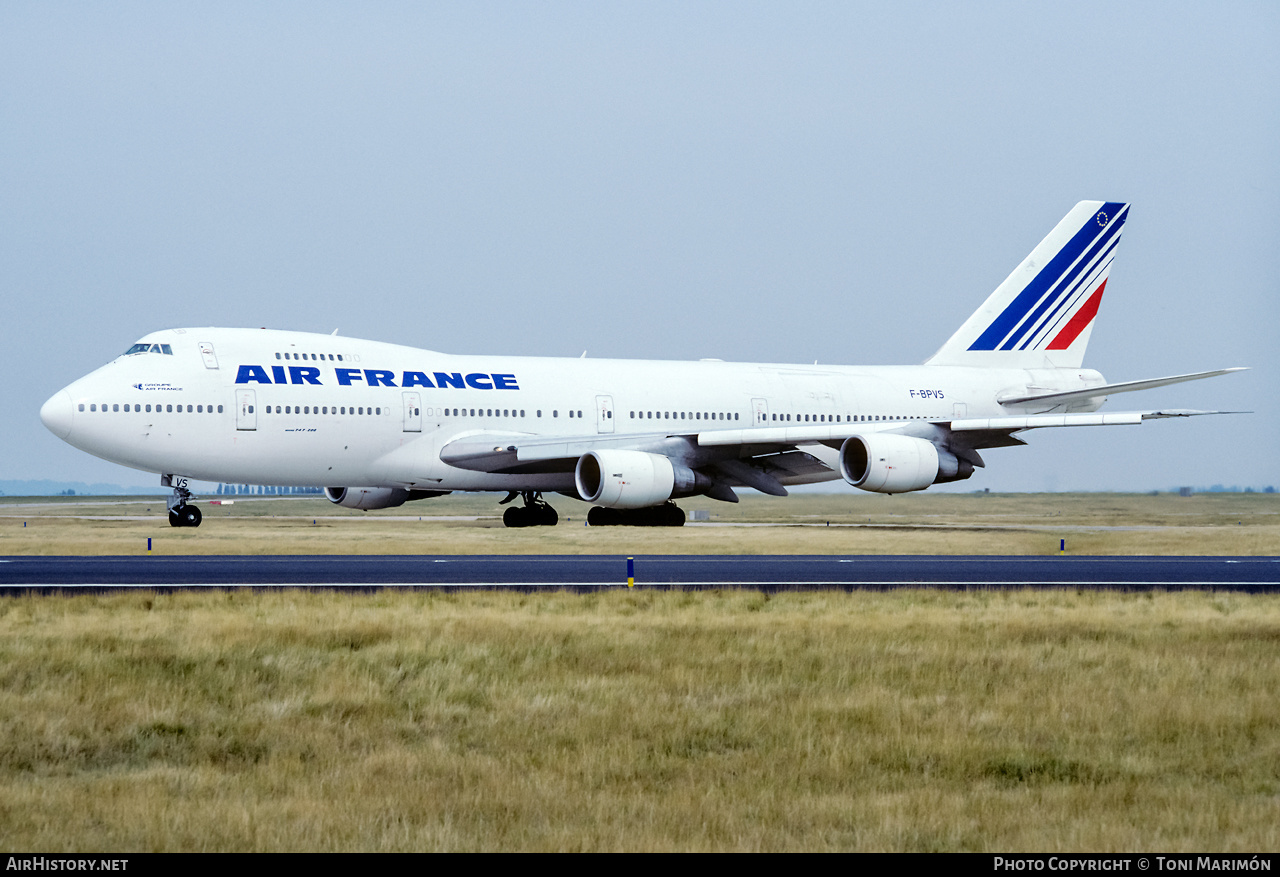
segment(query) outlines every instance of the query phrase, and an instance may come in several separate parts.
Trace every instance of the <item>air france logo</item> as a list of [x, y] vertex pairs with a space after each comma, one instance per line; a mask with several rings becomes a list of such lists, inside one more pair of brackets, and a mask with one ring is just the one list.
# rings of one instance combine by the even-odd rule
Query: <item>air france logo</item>
[[[520, 390], [515, 374], [443, 372], [402, 371], [397, 384], [396, 371], [379, 369], [337, 368], [334, 372], [338, 386], [396, 387], [407, 388], [418, 387], [442, 389]], [[270, 365], [270, 370], [260, 365], [239, 365], [235, 384], [264, 384], [323, 385], [320, 367]]]

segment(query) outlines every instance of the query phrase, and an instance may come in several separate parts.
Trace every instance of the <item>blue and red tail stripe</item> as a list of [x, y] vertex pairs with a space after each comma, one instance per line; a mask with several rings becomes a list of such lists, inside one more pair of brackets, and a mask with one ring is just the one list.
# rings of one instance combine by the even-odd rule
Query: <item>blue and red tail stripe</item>
[[1047, 346], [1047, 350], [1065, 350], [1069, 347], [1096, 316], [1105, 286], [1107, 281], [1104, 279], [1082, 307], [1075, 314]]
[[[1111, 236], [1099, 258], [1093, 259], [1094, 253], [1089, 254], [1083, 262], [1085, 269], [1077, 273], [1074, 280], [1064, 294], [1056, 294], [1046, 299], [1046, 305], [1050, 300], [1057, 301], [1046, 315], [1038, 322], [1033, 330], [1024, 334], [1018, 350], [1034, 348], [1053, 332], [1058, 324], [1071, 313], [1082, 300], [1090, 296], [1100, 281], [1105, 282], [1106, 273], [1114, 257], [1114, 250], [1119, 241], [1119, 234]], [[1043, 306], [1037, 310], [1037, 315], [1043, 310]]]
[[[1013, 350], [1021, 343], [1024, 348], [1036, 338], [1043, 340], [1042, 329], [1058, 316], [1065, 302], [1079, 301], [1075, 293], [1092, 285], [1090, 279], [1096, 280], [1100, 272], [1092, 269], [1108, 264], [1120, 231], [1127, 217], [1127, 205], [1122, 202], [1108, 202], [1085, 223], [967, 349], [972, 350]], [[1086, 300], [1085, 311], [1092, 303], [1095, 313], [1100, 294], [1100, 287]], [[1050, 342], [1056, 344], [1067, 335], [1065, 329]], [[1068, 323], [1068, 328], [1077, 326], [1074, 315]], [[1087, 320], [1076, 329], [1076, 335], [1088, 324]]]

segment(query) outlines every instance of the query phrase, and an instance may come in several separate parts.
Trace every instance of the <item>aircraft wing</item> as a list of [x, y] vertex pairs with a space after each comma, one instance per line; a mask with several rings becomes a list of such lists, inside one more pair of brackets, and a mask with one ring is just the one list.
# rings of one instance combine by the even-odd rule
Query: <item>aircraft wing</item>
[[[640, 451], [665, 456], [706, 474], [723, 486], [748, 486], [772, 495], [786, 495], [784, 484], [820, 480], [831, 468], [803, 448], [821, 445], [837, 450], [850, 436], [879, 432], [906, 435], [930, 440], [978, 466], [984, 466], [977, 449], [1025, 444], [1015, 433], [1038, 428], [1088, 426], [1135, 425], [1146, 420], [1233, 412], [1170, 409], [1128, 412], [1020, 415], [928, 421], [855, 422], [641, 434], [553, 436], [493, 432], [477, 433], [450, 441], [439, 453], [442, 461], [458, 468], [503, 474], [572, 472], [582, 454], [609, 449]], [[735, 499], [730, 489], [723, 498]]]
[[589, 452], [613, 449], [645, 452], [665, 456], [707, 476], [712, 485], [706, 494], [721, 501], [738, 502], [732, 487], [751, 487], [769, 495], [787, 496], [783, 482], [798, 483], [827, 480], [833, 470], [815, 456], [796, 448], [794, 443], [767, 441], [748, 444], [734, 443], [700, 446], [700, 438], [723, 432], [736, 433], [740, 430], [726, 430], [713, 433], [667, 433], [553, 437], [492, 433], [474, 434], [446, 444], [440, 451], [441, 460], [456, 467], [490, 473], [513, 474], [573, 473], [580, 457]]

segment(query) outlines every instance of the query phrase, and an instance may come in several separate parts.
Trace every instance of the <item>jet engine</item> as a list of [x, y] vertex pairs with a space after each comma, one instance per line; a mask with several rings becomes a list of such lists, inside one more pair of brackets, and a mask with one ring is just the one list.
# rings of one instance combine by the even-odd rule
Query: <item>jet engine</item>
[[967, 479], [974, 472], [972, 463], [959, 459], [949, 452], [938, 448], [930, 441], [903, 435], [877, 433], [866, 436], [852, 436], [843, 443], [840, 452], [840, 473], [850, 485], [869, 491], [892, 494], [925, 489], [932, 484]]
[[575, 471], [575, 484], [579, 497], [587, 502], [610, 508], [629, 509], [658, 505], [673, 497], [689, 496], [704, 492], [713, 485], [710, 479], [664, 456], [640, 451], [607, 449], [585, 453], [578, 461]]
[[364, 510], [372, 510], [397, 507], [408, 501], [445, 495], [451, 491], [410, 490], [401, 488], [347, 487], [326, 487], [324, 491], [326, 497], [330, 502], [348, 508]]

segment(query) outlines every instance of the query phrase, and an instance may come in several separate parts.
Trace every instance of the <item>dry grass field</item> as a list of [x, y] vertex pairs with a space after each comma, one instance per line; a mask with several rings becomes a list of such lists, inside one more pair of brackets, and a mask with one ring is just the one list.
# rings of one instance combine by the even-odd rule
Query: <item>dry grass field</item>
[[320, 498], [242, 498], [227, 507], [202, 504], [206, 522], [195, 531], [168, 527], [163, 501], [128, 498], [0, 498], [0, 555], [144, 554], [149, 537], [155, 554], [687, 554], [974, 554], [1019, 555], [1056, 553], [1062, 538], [1072, 554], [1145, 555], [1268, 555], [1280, 553], [1280, 494], [1203, 494], [1194, 496], [1117, 494], [1065, 494], [1019, 495], [925, 493], [892, 497], [860, 494], [798, 494], [784, 499], [751, 495], [735, 506], [702, 499], [682, 500], [682, 508], [708, 510], [711, 522], [678, 528], [585, 528], [586, 505], [564, 498], [553, 498], [562, 516], [560, 527], [511, 530], [502, 527], [495, 496], [461, 495], [407, 504], [399, 508], [367, 513], [339, 508]]
[[[1280, 596], [1194, 593], [1118, 594], [1068, 591], [832, 593], [618, 591], [592, 594], [239, 592], [0, 598], [0, 847], [16, 851], [275, 850], [705, 850], [1270, 851], [1280, 846]], [[1073, 554], [1278, 554], [1280, 502], [1276, 495], [924, 495], [895, 497], [802, 494], [783, 500], [751, 496], [738, 505], [682, 502], [714, 513], [711, 522], [678, 529], [584, 528], [582, 504], [560, 500], [561, 527], [505, 530], [492, 497], [452, 497], [369, 514], [339, 509], [320, 499], [239, 499], [233, 506], [205, 506], [205, 525], [193, 531], [168, 528], [162, 502], [100, 498], [0, 499], [0, 555], [143, 554], [151, 537], [155, 554], [572, 553], [1054, 554], [1062, 537]]]
[[384, 593], [357, 596], [295, 592], [6, 598], [0, 602], [0, 847], [14, 851], [278, 850], [715, 850], [1270, 851], [1280, 847], [1280, 598], [1194, 593], [1132, 595], [1065, 591], [949, 593], [917, 590], [877, 594], [613, 591], [594, 594]]

